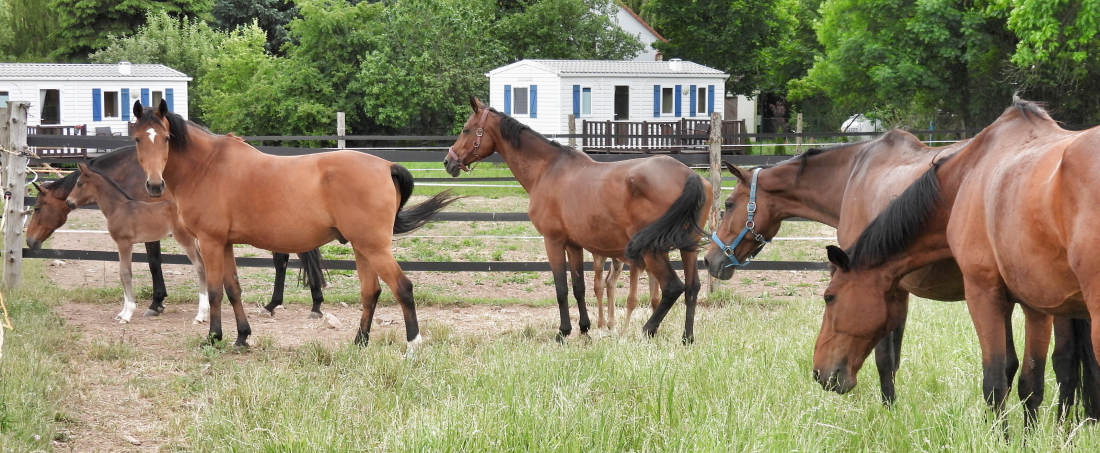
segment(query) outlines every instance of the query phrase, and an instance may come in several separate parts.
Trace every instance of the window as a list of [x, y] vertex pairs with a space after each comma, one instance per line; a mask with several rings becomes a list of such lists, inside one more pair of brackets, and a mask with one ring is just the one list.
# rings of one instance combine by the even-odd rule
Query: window
[[707, 113], [707, 88], [703, 87], [699, 87], [697, 91], [696, 113], [700, 113], [703, 114]]
[[513, 108], [512, 115], [528, 114], [528, 87], [515, 87], [513, 90]]
[[581, 113], [584, 115], [590, 115], [592, 112], [592, 97], [591, 88], [583, 88], [581, 95]]
[[152, 101], [151, 106], [158, 109], [160, 104], [163, 99], [163, 91], [152, 91]]
[[59, 90], [55, 89], [45, 89], [40, 91], [40, 124], [47, 125], [53, 125], [60, 124], [60, 101]]
[[661, 100], [662, 107], [661, 112], [664, 114], [673, 114], [673, 106], [674, 88], [662, 88], [662, 102]]
[[103, 117], [108, 118], [115, 118], [119, 117], [119, 107], [118, 92], [112, 92], [108, 91], [103, 93]]
[[629, 120], [629, 86], [615, 86], [614, 103], [614, 120]]
[[9, 93], [6, 91], [0, 91], [0, 108], [7, 108], [7, 104], [6, 104], [9, 99]]

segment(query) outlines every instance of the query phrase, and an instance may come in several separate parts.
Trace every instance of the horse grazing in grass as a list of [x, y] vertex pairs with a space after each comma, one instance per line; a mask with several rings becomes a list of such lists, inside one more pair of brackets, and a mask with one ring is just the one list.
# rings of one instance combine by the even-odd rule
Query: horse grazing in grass
[[[38, 191], [33, 215], [29, 223], [26, 240], [29, 248], [37, 250], [59, 228], [64, 225], [71, 210], [65, 201], [75, 186], [81, 171], [75, 171], [58, 180], [42, 185], [34, 184]], [[145, 177], [137, 158], [136, 147], [128, 145], [88, 161], [88, 167], [116, 184], [127, 194], [139, 201], [156, 201], [149, 196], [145, 187]], [[323, 301], [322, 289], [325, 283], [320, 254], [318, 249], [299, 254], [307, 284], [311, 289], [313, 304], [310, 317], [321, 317], [320, 305]], [[157, 316], [165, 310], [163, 302], [167, 295], [163, 277], [159, 241], [145, 242], [153, 286], [153, 301], [143, 316]], [[269, 313], [274, 314], [274, 308], [283, 303], [284, 284], [289, 254], [274, 253], [276, 273], [275, 285], [271, 300], [265, 308]], [[205, 323], [205, 317], [198, 320]]]
[[138, 101], [133, 107], [135, 122], [131, 132], [150, 196], [157, 197], [172, 189], [186, 227], [198, 238], [207, 275], [211, 306], [210, 339], [222, 339], [221, 317], [222, 285], [226, 288], [237, 322], [236, 346], [245, 347], [251, 331], [244, 311], [233, 252], [233, 244], [242, 243], [277, 252], [290, 253], [311, 250], [333, 240], [351, 241], [360, 280], [363, 310], [356, 343], [366, 345], [377, 299], [381, 292], [379, 277], [386, 283], [403, 309], [407, 340], [411, 349], [421, 341], [412, 293], [412, 285], [392, 255], [392, 236], [421, 227], [434, 215], [456, 199], [445, 191], [414, 207], [404, 209], [414, 185], [411, 173], [404, 167], [367, 154], [351, 151], [337, 151], [292, 157], [273, 156], [262, 153], [236, 137], [215, 135], [169, 111], [163, 101], [158, 108], [144, 109]]
[[181, 224], [174, 201], [170, 199], [158, 202], [144, 202], [133, 199], [121, 188], [110, 180], [90, 169], [86, 164], [79, 163], [80, 174], [75, 187], [66, 200], [66, 204], [72, 209], [85, 204], [97, 203], [107, 220], [107, 228], [119, 251], [120, 275], [124, 296], [123, 309], [115, 318], [123, 323], [129, 322], [136, 306], [133, 294], [131, 262], [134, 243], [158, 241], [172, 235], [195, 267], [200, 289], [199, 308], [194, 323], [204, 322], [209, 312], [205, 273], [198, 252], [196, 240]]
[[[815, 148], [780, 164], [744, 171], [728, 163], [727, 168], [740, 182], [725, 201], [725, 213], [714, 233], [715, 237], [704, 260], [712, 276], [729, 280], [737, 263], [747, 262], [766, 243], [756, 240], [757, 232], [767, 241], [777, 234], [784, 218], [802, 217], [836, 227], [838, 242], [843, 247], [850, 246], [871, 221], [895, 198], [926, 171], [933, 159], [949, 156], [966, 144], [969, 140], [943, 147], [927, 147], [907, 131], [892, 130], [873, 140], [824, 148]], [[894, 379], [900, 362], [900, 352], [905, 325], [909, 293], [933, 300], [950, 301], [963, 300], [963, 276], [952, 258], [913, 271], [900, 280], [896, 293], [897, 325], [874, 348], [884, 403], [895, 401]], [[1055, 338], [1054, 366], [1060, 385], [1060, 403], [1065, 411], [1074, 404], [1076, 390], [1080, 387], [1080, 373], [1073, 373], [1074, 329], [1088, 329], [1089, 320], [1055, 318]], [[1007, 375], [1011, 378], [1019, 367], [1014, 347], [1009, 333], [1006, 337]], [[749, 221], [748, 204], [754, 195], [753, 234], [748, 234], [738, 243], [733, 243]], [[1098, 418], [1100, 414], [1096, 407], [1086, 405], [1087, 416]], [[1085, 399], [1100, 402], [1100, 393]], [[757, 178], [756, 193], [751, 192], [753, 178]], [[1011, 332], [1011, 322], [1005, 324], [1007, 332]], [[1096, 384], [1084, 388], [1100, 389]]]
[[[661, 156], [610, 163], [598, 163], [582, 152], [552, 142], [518, 121], [484, 106], [476, 97], [470, 96], [472, 113], [444, 162], [448, 173], [455, 177], [468, 165], [498, 152], [530, 197], [529, 217], [542, 236], [554, 278], [561, 320], [559, 340], [569, 335], [571, 328], [567, 304], [566, 270], [567, 258], [579, 311], [579, 328], [586, 334], [591, 325], [584, 302], [583, 249], [595, 255], [625, 260], [652, 273], [661, 288], [661, 302], [642, 330], [652, 337], [678, 297], [685, 294], [686, 316], [684, 342], [693, 342], [694, 313], [700, 285], [696, 269], [697, 248], [708, 212], [711, 185], [685, 165], [667, 156]], [[675, 273], [668, 255], [671, 250], [680, 250], [686, 280], [682, 283]], [[628, 305], [627, 325], [631, 312]]]
[[[825, 314], [814, 354], [814, 375], [825, 388], [844, 393], [856, 384], [855, 376], [874, 343], [898, 324], [896, 287], [904, 276], [925, 266], [953, 257], [962, 273], [967, 305], [979, 337], [984, 371], [983, 394], [995, 411], [1002, 411], [1009, 386], [1010, 342], [1006, 325], [1014, 304], [1021, 304], [1026, 320], [1024, 359], [1017, 390], [1026, 410], [1025, 423], [1030, 426], [1044, 395], [1043, 374], [1051, 335], [1052, 315], [1076, 318], [1100, 317], [1100, 244], [1094, 232], [1100, 217], [1100, 192], [1092, 182], [1100, 170], [1100, 127], [1080, 132], [1063, 131], [1037, 104], [1019, 101], [951, 157], [941, 158], [872, 221], [847, 251], [832, 246], [827, 251], [835, 269], [825, 295]], [[1092, 323], [1090, 332], [1075, 331], [1075, 372], [1085, 372], [1085, 386], [1094, 385], [1100, 349], [1100, 323]], [[1085, 391], [1086, 399], [1095, 392]]]

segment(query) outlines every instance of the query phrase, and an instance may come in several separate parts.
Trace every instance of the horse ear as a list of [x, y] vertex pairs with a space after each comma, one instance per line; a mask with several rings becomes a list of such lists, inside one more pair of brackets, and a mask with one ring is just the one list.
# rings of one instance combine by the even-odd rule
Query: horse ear
[[723, 163], [726, 167], [729, 172], [738, 179], [741, 183], [745, 184], [749, 184], [748, 178], [746, 176], [740, 169], [733, 164], [728, 161], [723, 161]]
[[33, 187], [41, 194], [46, 193], [46, 190], [36, 182], [32, 182]]
[[78, 163], [78, 168], [81, 173], [81, 174], [85, 174], [90, 173], [90, 171], [87, 165], [83, 163]]
[[136, 100], [132, 107], [131, 115], [135, 120], [139, 119], [143, 111], [143, 108], [140, 100]]
[[470, 105], [472, 109], [475, 114], [479, 112], [484, 106], [480, 100], [474, 95], [470, 95], [469, 99]]
[[836, 246], [830, 245], [826, 247], [827, 249], [827, 254], [829, 261], [843, 271], [847, 272], [850, 268], [850, 263], [849, 256], [840, 248]]
[[166, 101], [162, 99], [158, 107], [157, 112], [157, 116], [160, 118], [164, 118], [168, 115], [169, 111]]

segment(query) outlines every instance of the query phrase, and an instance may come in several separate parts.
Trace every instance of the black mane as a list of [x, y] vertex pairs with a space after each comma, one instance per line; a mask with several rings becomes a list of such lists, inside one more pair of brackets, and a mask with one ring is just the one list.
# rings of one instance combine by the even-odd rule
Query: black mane
[[[107, 182], [111, 186], [124, 196], [127, 199], [131, 201], [137, 201], [132, 197], [121, 187], [113, 180], [98, 172], [95, 168], [89, 167], [90, 171]], [[74, 174], [78, 174], [80, 172], [74, 172]]]
[[936, 176], [936, 170], [947, 158], [936, 163], [894, 200], [867, 226], [847, 252], [850, 258], [850, 267], [855, 268], [878, 266], [907, 249], [917, 238], [927, 222], [931, 219], [942, 199], [939, 182]]
[[[52, 196], [59, 199], [66, 199], [75, 186], [80, 174], [79, 168], [60, 179], [54, 181], [48, 184], [43, 185], [43, 188], [47, 189]], [[88, 167], [95, 170], [112, 167], [122, 160], [128, 157], [126, 154], [134, 151], [136, 147], [131, 145], [117, 149], [104, 155], [95, 158], [88, 162]]]
[[567, 152], [573, 151], [572, 149], [555, 141], [549, 139], [521, 122], [490, 107], [489, 110], [499, 118], [500, 122], [500, 131], [502, 138], [510, 143], [513, 148], [520, 148], [521, 144], [521, 134], [525, 131], [527, 131], [547, 144]]
[[802, 174], [808, 162], [809, 158], [822, 154], [829, 151], [855, 145], [861, 145], [869, 142], [865, 140], [854, 143], [845, 143], [824, 147], [817, 147], [808, 149], [802, 153], [781, 162], [774, 164], [756, 167], [763, 169], [767, 169], [792, 162], [798, 161], [799, 166], [795, 178], [798, 179]]

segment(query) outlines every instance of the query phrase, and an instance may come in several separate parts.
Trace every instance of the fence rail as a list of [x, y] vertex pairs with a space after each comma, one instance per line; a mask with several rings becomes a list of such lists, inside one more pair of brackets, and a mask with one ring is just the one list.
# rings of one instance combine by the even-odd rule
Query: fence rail
[[[582, 121], [581, 147], [586, 152], [606, 152], [649, 153], [657, 151], [676, 153], [709, 153], [708, 145], [711, 125], [709, 120], [698, 120], [682, 119], [674, 122]], [[746, 133], [744, 121], [721, 121], [723, 140], [721, 150], [723, 154], [744, 154], [745, 150], [742, 146], [745, 139], [739, 135]]]

